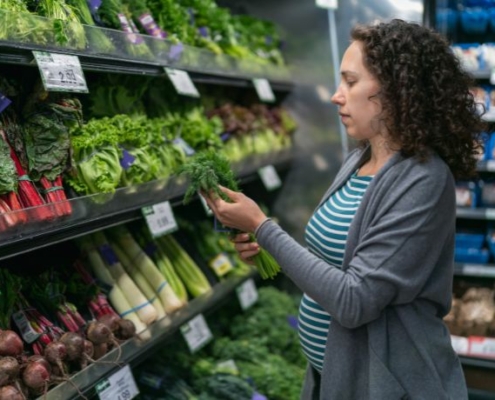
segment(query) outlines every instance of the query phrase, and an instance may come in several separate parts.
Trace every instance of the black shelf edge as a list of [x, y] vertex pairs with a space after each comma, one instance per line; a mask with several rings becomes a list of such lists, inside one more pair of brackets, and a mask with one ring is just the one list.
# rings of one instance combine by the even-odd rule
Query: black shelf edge
[[[96, 231], [136, 220], [142, 218], [141, 208], [169, 200], [173, 207], [182, 204], [182, 199], [186, 189], [186, 183], [173, 184], [167, 189], [160, 181], [156, 181], [141, 185], [119, 189], [120, 197], [112, 199], [111, 207], [100, 215], [98, 212], [92, 213], [90, 198], [77, 198], [76, 202], [86, 200], [81, 206], [82, 211], [73, 222], [69, 220], [56, 220], [51, 223], [41, 222], [14, 227], [17, 231], [3, 233], [0, 237], [0, 261], [28, 252], [54, 244], [76, 238]], [[259, 178], [258, 169], [270, 164], [280, 171], [290, 167], [293, 157], [292, 151], [287, 150], [257, 159], [253, 158], [247, 159], [241, 164], [232, 165], [241, 184], [247, 183]], [[74, 213], [78, 212], [76, 203], [73, 208]], [[84, 210], [84, 206], [90, 209]], [[114, 208], [116, 203], [118, 208]]]
[[463, 355], [459, 355], [459, 358], [463, 366], [465, 366], [495, 370], [495, 359], [482, 358], [465, 356]]
[[487, 278], [491, 278], [495, 279], [495, 264], [485, 264], [463, 263], [455, 263], [454, 270], [454, 275], [457, 276], [482, 277]]
[[495, 400], [495, 392], [478, 389], [470, 388], [468, 388], [468, 394], [470, 399], [475, 400]]
[[456, 211], [457, 218], [465, 219], [486, 220], [495, 220], [495, 208], [469, 208], [457, 207], [457, 213]]
[[[128, 59], [116, 56], [112, 57], [101, 55], [91, 55], [73, 50], [21, 44], [15, 46], [0, 42], [0, 63], [36, 67], [32, 50], [45, 51], [78, 56], [82, 67], [86, 71], [155, 76], [165, 76], [164, 67], [176, 68], [188, 72], [195, 83], [249, 88], [254, 88], [252, 79], [261, 76], [250, 76], [242, 72], [232, 71], [219, 71], [203, 69], [197, 66], [183, 64], [179, 65], [169, 64], [162, 62]], [[292, 91], [296, 83], [289, 79], [276, 79], [267, 77], [273, 90], [279, 92], [287, 92]]]
[[125, 342], [121, 345], [121, 355], [119, 361], [120, 366], [111, 362], [117, 360], [118, 349], [112, 350], [100, 360], [106, 363], [93, 363], [70, 378], [70, 382], [65, 382], [55, 387], [48, 392], [46, 397], [40, 395], [39, 400], [46, 399], [62, 399], [66, 400], [80, 398], [80, 395], [76, 387], [85, 395], [95, 395], [94, 387], [100, 381], [115, 372], [124, 364], [132, 364], [134, 360], [150, 355], [160, 344], [177, 331], [184, 324], [199, 314], [204, 313], [218, 305], [241, 284], [248, 279], [256, 277], [257, 273], [253, 271], [248, 275], [240, 277], [232, 277], [215, 285], [212, 291], [192, 300], [184, 307], [171, 315], [153, 323], [142, 333], [149, 334], [150, 338], [146, 340], [132, 339]]

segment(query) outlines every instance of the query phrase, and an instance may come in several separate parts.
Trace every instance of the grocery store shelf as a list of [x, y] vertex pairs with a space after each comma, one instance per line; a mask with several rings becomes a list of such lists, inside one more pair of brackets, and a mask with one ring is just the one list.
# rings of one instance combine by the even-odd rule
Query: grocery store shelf
[[[64, 241], [88, 234], [102, 229], [136, 220], [142, 218], [141, 208], [169, 200], [173, 206], [181, 204], [186, 188], [186, 182], [171, 178], [169, 181], [161, 180], [154, 181], [139, 185], [117, 189], [114, 194], [101, 194], [71, 199], [72, 215], [48, 221], [40, 221], [37, 216], [40, 209], [54, 207], [50, 205], [22, 210], [21, 213], [27, 213], [28, 223], [20, 224], [0, 232], [0, 259], [5, 259], [59, 242]], [[233, 164], [233, 168], [241, 184], [258, 177], [257, 169], [271, 164], [280, 170], [287, 168], [291, 164], [292, 154], [291, 150], [287, 150], [256, 157], [251, 157], [239, 163]]]
[[[121, 31], [92, 26], [83, 25], [82, 43], [62, 46], [51, 43], [54, 38], [47, 37], [17, 38], [13, 32], [11, 37], [0, 37], [0, 63], [35, 66], [32, 50], [54, 52], [79, 56], [83, 70], [157, 76], [165, 75], [163, 67], [172, 67], [188, 71], [194, 81], [198, 83], [215, 84], [244, 87], [253, 87], [252, 78], [265, 78], [269, 80], [274, 91], [291, 91], [294, 85], [289, 69], [283, 66], [278, 66], [237, 59], [224, 54], [217, 55], [207, 50], [179, 44], [145, 35], [135, 35], [141, 42], [137, 45], [130, 43], [128, 34]], [[39, 26], [51, 27], [51, 21], [41, 17], [30, 16]], [[0, 10], [0, 18], [8, 18], [9, 14]], [[105, 42], [95, 42], [94, 37], [103, 38]]]
[[489, 278], [495, 278], [495, 264], [474, 264], [456, 263], [454, 270], [454, 275], [459, 276], [484, 277]]
[[495, 208], [469, 208], [457, 207], [457, 218], [469, 219], [488, 220], [495, 220]]
[[491, 73], [491, 71], [489, 70], [474, 70], [476, 71], [471, 70], [467, 70], [468, 73], [475, 79], [490, 79]]
[[459, 356], [460, 360], [463, 366], [482, 368], [486, 369], [495, 370], [495, 359], [487, 359], [475, 357], [471, 357], [460, 355]]
[[483, 390], [468, 388], [468, 390], [469, 400], [495, 400], [495, 393], [484, 390]]
[[94, 388], [96, 384], [116, 371], [125, 364], [132, 363], [149, 355], [164, 341], [173, 334], [183, 325], [198, 314], [205, 313], [217, 306], [243, 282], [257, 275], [253, 272], [245, 277], [233, 277], [215, 285], [211, 292], [190, 301], [188, 305], [174, 313], [152, 324], [141, 336], [148, 336], [148, 339], [141, 339], [137, 338], [126, 341], [121, 346], [121, 357], [117, 360], [118, 350], [114, 349], [101, 359], [74, 375], [69, 382], [62, 383], [49, 391], [47, 397], [41, 396], [39, 400], [46, 398], [51, 399], [62, 399], [67, 400], [81, 398], [76, 386], [85, 396], [91, 396], [95, 394]]

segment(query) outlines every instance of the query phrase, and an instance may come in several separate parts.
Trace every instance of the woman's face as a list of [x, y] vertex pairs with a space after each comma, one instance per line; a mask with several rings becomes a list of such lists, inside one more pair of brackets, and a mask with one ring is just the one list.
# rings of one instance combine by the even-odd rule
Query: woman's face
[[382, 111], [381, 103], [377, 97], [373, 97], [379, 92], [380, 86], [377, 80], [366, 68], [363, 62], [363, 56], [362, 43], [354, 41], [348, 48], [344, 54], [341, 64], [341, 80], [340, 84], [332, 98], [332, 102], [339, 106], [339, 114], [343, 124], [346, 128], [348, 135], [358, 140], [369, 140], [383, 131], [382, 125], [377, 117]]

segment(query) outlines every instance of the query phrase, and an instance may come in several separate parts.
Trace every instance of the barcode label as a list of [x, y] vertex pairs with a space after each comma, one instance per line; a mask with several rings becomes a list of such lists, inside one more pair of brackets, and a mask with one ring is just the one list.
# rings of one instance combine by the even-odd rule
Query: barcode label
[[27, 317], [23, 311], [20, 311], [12, 314], [13, 320], [20, 332], [25, 342], [29, 344], [35, 342], [41, 335], [34, 330], [31, 326]]
[[155, 238], [172, 232], [177, 230], [178, 226], [173, 213], [172, 208], [169, 201], [156, 204], [150, 207], [144, 207], [142, 210], [144, 216], [151, 234]]

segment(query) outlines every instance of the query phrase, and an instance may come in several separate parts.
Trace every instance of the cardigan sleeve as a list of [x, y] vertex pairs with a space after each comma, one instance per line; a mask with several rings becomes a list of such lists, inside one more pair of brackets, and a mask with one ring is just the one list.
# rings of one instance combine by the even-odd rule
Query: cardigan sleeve
[[421, 291], [436, 265], [443, 248], [441, 244], [448, 240], [454, 230], [455, 218], [455, 199], [451, 177], [446, 172], [440, 182], [437, 175], [417, 174], [408, 170], [405, 174], [411, 178], [400, 180], [394, 188], [387, 188], [390, 192], [385, 201], [381, 202], [369, 227], [366, 227], [346, 269], [342, 270], [327, 263], [296, 242], [274, 222], [269, 221], [260, 228], [257, 238], [259, 244], [270, 252], [279, 263], [282, 269], [295, 284], [317, 302], [342, 325], [348, 328], [356, 328], [377, 318], [384, 308], [392, 304], [402, 304], [412, 301]]

